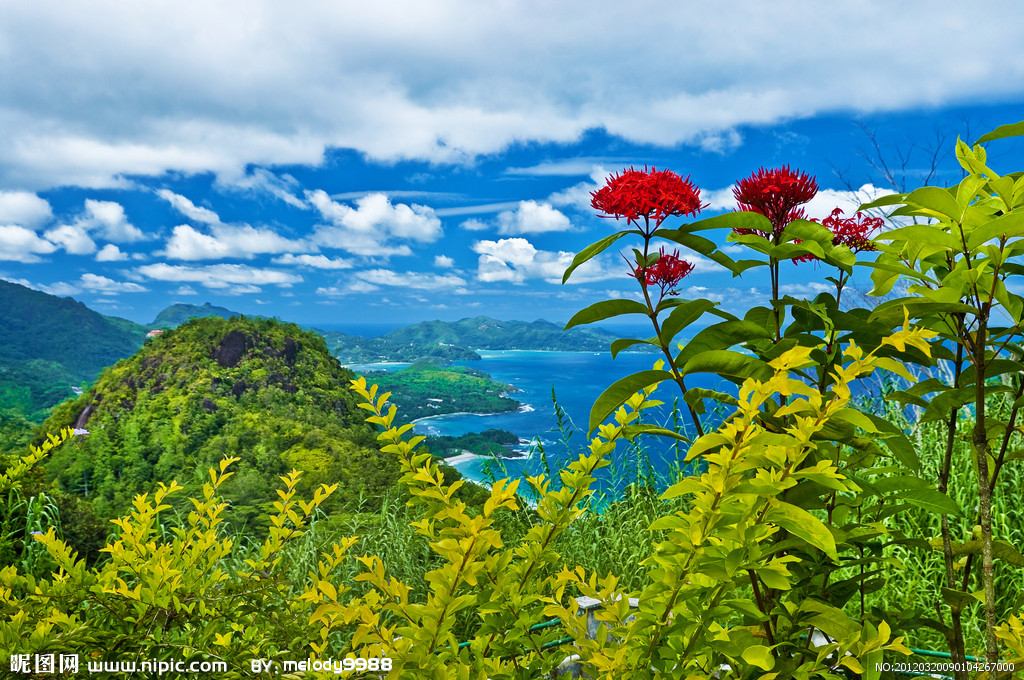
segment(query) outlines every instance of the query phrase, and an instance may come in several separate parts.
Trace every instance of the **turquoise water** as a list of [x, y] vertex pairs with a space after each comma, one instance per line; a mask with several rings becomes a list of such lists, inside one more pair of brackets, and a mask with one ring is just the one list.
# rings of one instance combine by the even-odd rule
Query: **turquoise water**
[[[526, 442], [539, 441], [547, 457], [548, 474], [555, 473], [586, 448], [589, 413], [594, 400], [617, 379], [639, 371], [651, 369], [658, 355], [622, 353], [614, 361], [609, 353], [559, 352], [509, 350], [505, 351], [478, 351], [484, 359], [462, 364], [484, 371], [497, 381], [513, 385], [519, 391], [509, 395], [525, 405], [519, 412], [486, 415], [452, 414], [421, 419], [415, 425], [416, 433], [455, 436], [493, 428], [511, 431], [524, 440], [520, 450], [530, 454], [527, 458], [494, 460], [476, 459], [458, 463], [454, 466], [470, 480], [487, 482], [495, 478], [534, 475], [545, 471], [540, 451]], [[602, 477], [603, 491], [613, 492], [636, 480], [638, 473], [650, 473], [665, 478], [673, 467], [681, 463], [681, 452], [660, 438], [646, 438], [642, 452], [621, 443], [612, 458], [613, 470]], [[558, 431], [552, 389], [561, 408], [565, 410], [572, 433], [566, 444]], [[727, 388], [717, 376], [694, 375], [688, 378], [687, 387]], [[663, 383], [656, 395], [669, 404], [680, 394], [674, 384]], [[649, 422], [663, 423], [670, 418], [668, 409], [663, 407]]]

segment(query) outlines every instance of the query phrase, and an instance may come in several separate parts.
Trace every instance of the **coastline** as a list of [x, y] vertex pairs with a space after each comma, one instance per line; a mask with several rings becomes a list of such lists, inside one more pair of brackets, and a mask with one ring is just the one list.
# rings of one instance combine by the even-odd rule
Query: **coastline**
[[531, 404], [521, 403], [517, 408], [504, 411], [482, 413], [476, 412], [455, 412], [434, 414], [425, 416], [409, 421], [414, 426], [419, 423], [424, 421], [451, 416], [478, 416], [482, 417], [487, 416], [500, 415], [512, 413], [526, 413], [535, 411], [535, 409]]

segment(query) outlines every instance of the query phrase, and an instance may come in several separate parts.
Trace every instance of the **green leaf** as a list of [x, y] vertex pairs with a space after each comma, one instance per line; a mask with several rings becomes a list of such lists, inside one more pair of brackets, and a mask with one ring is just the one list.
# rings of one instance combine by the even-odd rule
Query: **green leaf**
[[[891, 241], [905, 241], [913, 243], [920, 243], [935, 244], [954, 250], [961, 248], [962, 244], [956, 236], [942, 229], [941, 225], [921, 225], [907, 226], [884, 232], [877, 237], [878, 240]], [[951, 200], [955, 206], [955, 200], [943, 190], [939, 190]]]
[[624, 433], [625, 437], [631, 440], [640, 434], [647, 434], [667, 437], [687, 442], [691, 441], [688, 437], [673, 430], [649, 424], [635, 424], [624, 427]]
[[680, 369], [680, 374], [687, 375], [695, 373], [714, 373], [724, 377], [730, 377], [741, 381], [751, 377], [761, 381], [769, 379], [773, 373], [770, 367], [763, 361], [757, 358], [729, 350], [709, 350], [700, 353], [687, 361]]
[[907, 196], [906, 203], [917, 206], [920, 210], [940, 216], [944, 216], [958, 222], [962, 219], [963, 210], [948, 189], [931, 186], [925, 186], [914, 190]]
[[908, 502], [924, 510], [935, 514], [946, 515], [955, 515], [964, 518], [964, 513], [956, 502], [949, 496], [933, 489], [910, 490], [899, 494], [899, 500]]
[[642, 236], [643, 234], [636, 230], [628, 230], [615, 233], [601, 240], [586, 247], [575, 256], [572, 262], [563, 275], [562, 283], [565, 284], [574, 270], [583, 264], [607, 249], [617, 241], [628, 234], [637, 234]]
[[1024, 235], [1024, 212], [1012, 212], [993, 219], [987, 224], [974, 230], [968, 238], [968, 249], [973, 250], [992, 239], [1001, 237], [1009, 239]]
[[880, 436], [898, 461], [911, 470], [920, 471], [920, 461], [916, 448], [909, 439], [904, 431], [887, 419], [870, 413], [866, 413], [867, 418], [874, 424], [881, 434]]
[[1024, 136], [1024, 121], [1016, 123], [1003, 125], [984, 135], [977, 140], [976, 144], [981, 144], [998, 139], [1016, 136]]
[[765, 216], [758, 213], [742, 211], [735, 211], [696, 221], [682, 226], [675, 232], [692, 232], [713, 229], [751, 229], [764, 232], [772, 232], [772, 226], [770, 222]]
[[838, 562], [838, 558], [834, 538], [828, 528], [817, 518], [805, 510], [789, 503], [781, 502], [779, 506], [769, 511], [766, 520], [775, 523], [823, 552], [832, 560]]
[[705, 299], [700, 299], [689, 301], [684, 301], [675, 308], [662, 324], [662, 336], [666, 345], [670, 345], [673, 338], [682, 330], [698, 319], [706, 312], [714, 308], [718, 304]]
[[738, 276], [748, 269], [766, 264], [758, 260], [749, 260], [735, 261], [725, 254], [717, 249], [717, 245], [711, 240], [691, 233], [685, 229], [678, 229], [674, 230], [657, 230], [653, 236], [659, 236], [684, 246], [708, 258], [731, 271], [734, 277]]
[[730, 320], [709, 326], [698, 332], [676, 357], [677, 365], [684, 363], [691, 358], [704, 351], [725, 349], [751, 340], [771, 338], [771, 334], [763, 325], [745, 320]]
[[770, 671], [774, 666], [775, 662], [769, 647], [764, 645], [753, 645], [745, 648], [741, 655], [745, 662], [759, 668], [764, 671]]
[[660, 370], [647, 370], [627, 376], [615, 382], [602, 393], [595, 402], [591, 410], [589, 422], [589, 432], [593, 433], [602, 422], [634, 394], [643, 389], [660, 382], [673, 379], [671, 372]]
[[617, 356], [617, 354], [632, 346], [639, 344], [647, 344], [657, 347], [661, 347], [656, 337], [645, 339], [632, 339], [624, 338], [613, 341], [610, 347], [611, 354], [613, 359]]
[[617, 316], [633, 313], [647, 315], [649, 311], [646, 305], [634, 300], [622, 299], [614, 299], [595, 303], [576, 313], [565, 326], [564, 331], [576, 326], [587, 324]]

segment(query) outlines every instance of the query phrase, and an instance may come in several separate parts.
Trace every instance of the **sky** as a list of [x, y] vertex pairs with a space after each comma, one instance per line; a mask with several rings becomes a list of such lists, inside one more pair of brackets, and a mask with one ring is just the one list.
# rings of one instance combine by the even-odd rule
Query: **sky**
[[[815, 176], [821, 191], [806, 207], [809, 217], [825, 217], [837, 206], [850, 213], [871, 197], [924, 184], [953, 185], [961, 176], [952, 151], [957, 135], [971, 142], [997, 126], [1024, 120], [1024, 4], [995, 0], [982, 14], [949, 2], [762, 2], [452, 1], [359, 3], [344, 1], [37, 2], [0, 2], [0, 278], [82, 301], [97, 311], [146, 323], [172, 303], [211, 304], [315, 326], [388, 325], [483, 315], [505, 319], [566, 321], [574, 312], [598, 300], [639, 294], [622, 254], [611, 249], [561, 284], [563, 270], [583, 247], [625, 226], [594, 214], [589, 197], [613, 172], [644, 165], [673, 170], [700, 187], [704, 218], [735, 208], [731, 187], [761, 167], [790, 166]], [[695, 268], [678, 293], [685, 298], [707, 297], [736, 313], [767, 294], [759, 269], [738, 279], [705, 258], [688, 254]], [[832, 272], [807, 263], [783, 268], [784, 292], [813, 296]], [[1022, 170], [1020, 145], [994, 141], [988, 149], [995, 170]]]

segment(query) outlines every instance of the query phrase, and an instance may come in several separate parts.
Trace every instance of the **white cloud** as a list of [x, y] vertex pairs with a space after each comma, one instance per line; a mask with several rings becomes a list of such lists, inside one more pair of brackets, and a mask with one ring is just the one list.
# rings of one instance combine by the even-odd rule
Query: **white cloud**
[[107, 244], [101, 249], [97, 253], [95, 257], [96, 261], [100, 262], [121, 261], [126, 260], [129, 258], [128, 254], [123, 252], [114, 244]]
[[352, 268], [353, 264], [351, 260], [340, 258], [331, 259], [323, 255], [297, 254], [288, 253], [272, 260], [273, 264], [288, 265], [298, 265], [311, 267], [319, 269], [347, 269]]
[[459, 227], [464, 230], [471, 231], [481, 231], [488, 230], [490, 227], [484, 222], [475, 218], [471, 218], [460, 223]]
[[170, 258], [182, 260], [197, 260], [218, 259], [230, 257], [250, 259], [255, 255], [264, 254], [272, 254], [309, 249], [308, 244], [301, 240], [294, 240], [286, 238], [269, 229], [258, 229], [248, 225], [229, 225], [218, 223], [210, 226], [211, 234], [202, 233], [188, 224], [175, 226], [161, 254]]
[[379, 290], [379, 286], [363, 281], [354, 281], [342, 286], [318, 287], [315, 294], [319, 296], [337, 297], [350, 294], [356, 294], [372, 292]]
[[139, 267], [136, 271], [144, 277], [155, 280], [178, 282], [198, 283], [208, 288], [225, 289], [232, 285], [275, 285], [287, 287], [302, 281], [302, 277], [298, 275], [271, 269], [256, 268], [238, 264], [221, 264], [202, 266], [171, 265], [166, 263], [156, 263]]
[[558, 231], [568, 231], [571, 227], [569, 219], [559, 211], [546, 203], [541, 203], [531, 200], [521, 201], [515, 211], [505, 211], [498, 214], [498, 232], [504, 235], [512, 235]]
[[822, 292], [835, 292], [835, 285], [811, 281], [806, 283], [790, 284], [783, 285], [779, 287], [780, 293], [787, 295], [797, 296], [807, 298], [812, 298]]
[[357, 199], [355, 208], [335, 201], [323, 190], [305, 192], [306, 198], [330, 224], [318, 226], [313, 237], [317, 245], [344, 250], [357, 255], [406, 255], [412, 252], [408, 245], [394, 242], [406, 240], [424, 243], [434, 242], [442, 236], [441, 223], [431, 207], [419, 205], [393, 204], [384, 193], [368, 194]]
[[733, 193], [735, 185], [731, 185], [723, 189], [701, 191], [700, 197], [702, 202], [709, 205], [704, 210], [708, 212], [721, 211], [731, 211], [736, 209], [737, 203]]
[[296, 7], [266, 0], [127, 4], [103, 0], [63, 6], [57, 16], [46, 3], [18, 3], [6, 10], [0, 29], [5, 95], [0, 120], [0, 185], [32, 189], [66, 185], [123, 187], [132, 174], [156, 176], [171, 171], [246, 178], [246, 168], [321, 163], [328, 148], [349, 148], [377, 160], [423, 159], [435, 162], [460, 162], [522, 142], [575, 142], [585, 130], [600, 128], [633, 141], [669, 146], [685, 143], [712, 149], [728, 149], [739, 126], [765, 124], [832, 111], [892, 111], [963, 102], [1006, 100], [1021, 93], [1024, 46], [1016, 31], [1022, 20], [1021, 5], [1004, 0], [972, 20], [969, 29], [985, 37], [985, 50], [907, 50], [907, 43], [955, 44], [968, 27], [959, 4], [916, 0], [885, 6], [847, 0], [818, 5], [813, 12], [789, 0], [767, 6], [756, 0], [713, 4], [652, 6], [645, 12], [622, 4], [581, 2], [535, 4], [405, 3], [354, 4], [312, 0]]
[[52, 216], [52, 210], [50, 204], [45, 200], [33, 193], [24, 191], [0, 191], [0, 224], [14, 224], [34, 228], [48, 221]]
[[90, 254], [96, 251], [96, 244], [90, 237], [86, 228], [78, 225], [68, 225], [64, 224], [46, 231], [44, 237], [64, 248], [70, 254], [75, 254], [79, 255]]
[[[482, 240], [473, 244], [472, 248], [479, 256], [476, 278], [484, 283], [501, 282], [522, 283], [528, 279], [542, 279], [550, 283], [560, 283], [564, 272], [571, 263], [574, 256], [571, 252], [561, 251], [557, 252], [538, 250], [528, 240], [521, 238], [510, 238], [496, 241]], [[574, 283], [582, 283], [616, 277], [620, 272], [605, 271], [596, 258], [583, 265], [575, 271], [570, 281]]]
[[552, 194], [548, 197], [548, 201], [554, 206], [568, 206], [585, 213], [594, 214], [591, 204], [592, 193], [606, 184], [611, 173], [603, 165], [593, 165], [589, 170], [590, 182], [582, 182], [566, 189]]
[[18, 225], [2, 225], [0, 229], [0, 260], [11, 260], [26, 263], [32, 263], [41, 261], [38, 256], [53, 253], [57, 247], [49, 241], [39, 237], [34, 231]]
[[172, 295], [189, 296], [196, 295], [199, 293], [190, 286], [184, 285], [170, 292]]
[[72, 295], [81, 291], [72, 285], [62, 282], [56, 282], [50, 285], [34, 283], [26, 279], [8, 276], [0, 273], [0, 280], [20, 285], [35, 290], [53, 295], [62, 296]]
[[829, 216], [835, 207], [840, 207], [844, 212], [844, 217], [850, 217], [854, 215], [860, 205], [874, 200], [882, 196], [893, 194], [893, 190], [876, 187], [871, 184], [865, 184], [855, 191], [843, 190], [821, 189], [809, 203], [803, 206], [808, 218], [822, 219]]
[[454, 259], [450, 257], [443, 255], [437, 254], [434, 259], [434, 266], [440, 268], [452, 268], [454, 265]]
[[110, 294], [115, 294], [123, 292], [144, 292], [148, 290], [137, 283], [127, 282], [119, 282], [107, 277], [90, 273], [86, 273], [81, 276], [79, 282], [82, 288], [94, 292]]
[[120, 242], [132, 242], [146, 239], [143, 232], [128, 222], [123, 206], [115, 202], [85, 199], [85, 214], [75, 224], [86, 229], [109, 241]]
[[462, 288], [466, 285], [466, 281], [460, 277], [453, 275], [442, 275], [412, 272], [401, 273], [384, 269], [374, 269], [356, 273], [359, 280], [374, 286], [385, 286], [400, 287], [408, 289], [436, 291], [441, 290]]
[[146, 239], [144, 233], [128, 221], [123, 206], [116, 202], [86, 199], [84, 203], [84, 211], [70, 223], [57, 225], [45, 232], [46, 238], [62, 247], [70, 254], [84, 255], [96, 252], [95, 238], [116, 242], [132, 242]]
[[218, 188], [234, 191], [247, 192], [269, 195], [297, 208], [308, 209], [309, 205], [296, 196], [292, 191], [298, 187], [298, 181], [293, 177], [287, 174], [279, 176], [263, 168], [254, 167], [244, 174], [237, 175], [228, 173], [221, 174], [216, 181]]
[[219, 216], [213, 211], [206, 208], [197, 206], [188, 198], [165, 189], [156, 190], [157, 195], [168, 202], [180, 213], [191, 220], [208, 224], [216, 224], [220, 222]]

